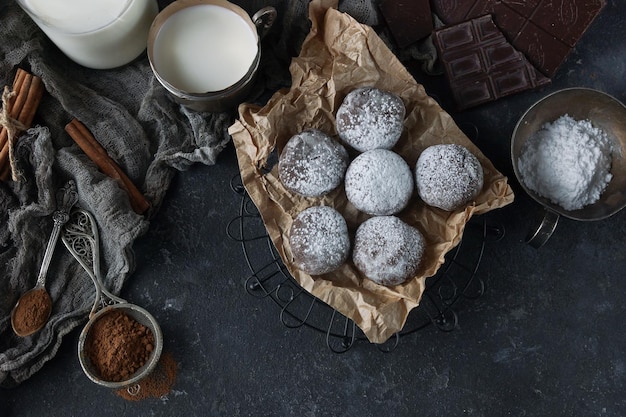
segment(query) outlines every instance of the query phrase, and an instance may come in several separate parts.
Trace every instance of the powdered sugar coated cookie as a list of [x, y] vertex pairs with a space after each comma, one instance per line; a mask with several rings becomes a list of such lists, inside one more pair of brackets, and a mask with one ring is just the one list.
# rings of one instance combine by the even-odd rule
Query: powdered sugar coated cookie
[[359, 210], [372, 215], [389, 215], [397, 213], [407, 206], [414, 188], [413, 175], [408, 165], [401, 156], [392, 151], [383, 149], [375, 149], [363, 153], [353, 160], [346, 171], [345, 180], [345, 191], [348, 200]]
[[425, 248], [425, 239], [419, 230], [411, 226], [394, 216], [379, 216], [370, 218], [361, 224], [357, 230], [354, 243], [353, 260], [356, 267], [368, 278], [379, 284], [387, 286], [399, 285], [415, 275], [421, 263]]
[[279, 157], [278, 170], [280, 180], [287, 189], [295, 193], [308, 197], [318, 197], [328, 193], [339, 186], [343, 180], [349, 160], [348, 154], [343, 145], [322, 131], [312, 129], [308, 129], [290, 138]]
[[294, 220], [290, 229], [289, 240], [295, 265], [301, 270], [311, 275], [319, 275], [331, 272], [340, 267], [347, 259], [350, 249], [350, 240], [346, 222], [342, 215], [332, 207], [324, 206], [314, 206], [301, 211]]
[[336, 113], [336, 131], [344, 142], [358, 151], [363, 152], [374, 149], [390, 149], [396, 144], [400, 137], [403, 129], [403, 124], [406, 111], [403, 101], [396, 95], [390, 92], [370, 87], [356, 89], [347, 94]]
[[428, 147], [420, 155], [416, 164], [415, 171], [416, 187], [419, 195], [426, 204], [448, 211], [452, 211], [469, 203], [477, 196], [482, 189], [484, 180], [482, 167], [478, 159], [465, 147], [457, 144], [442, 144]]

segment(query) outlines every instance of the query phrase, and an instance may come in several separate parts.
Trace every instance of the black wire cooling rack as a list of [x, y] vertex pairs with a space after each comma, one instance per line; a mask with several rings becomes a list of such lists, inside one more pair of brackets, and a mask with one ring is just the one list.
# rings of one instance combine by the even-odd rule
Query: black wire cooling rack
[[[251, 272], [245, 281], [245, 290], [256, 298], [272, 300], [279, 310], [279, 318], [283, 325], [289, 328], [309, 327], [325, 334], [327, 347], [336, 353], [343, 353], [349, 350], [359, 341], [369, 342], [363, 333], [354, 322], [302, 288], [288, 271], [271, 241], [258, 210], [246, 192], [238, 175], [231, 180], [231, 189], [241, 197], [240, 213], [227, 225], [227, 234], [231, 239], [240, 242], [246, 262]], [[484, 293], [484, 282], [477, 274], [486, 243], [500, 240], [504, 235], [504, 227], [490, 224], [485, 214], [473, 217], [466, 226], [462, 241], [446, 255], [446, 260], [437, 273], [426, 280], [426, 287], [419, 305], [411, 311], [403, 328], [383, 344], [376, 345], [382, 352], [394, 351], [402, 337], [416, 332], [432, 324], [442, 331], [453, 331], [459, 322], [456, 310], [461, 305], [461, 301], [477, 299]]]

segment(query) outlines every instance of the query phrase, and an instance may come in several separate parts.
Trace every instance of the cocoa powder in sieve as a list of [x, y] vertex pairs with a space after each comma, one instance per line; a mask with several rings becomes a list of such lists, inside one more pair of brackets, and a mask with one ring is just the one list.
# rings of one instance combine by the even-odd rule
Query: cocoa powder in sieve
[[111, 382], [120, 382], [128, 379], [147, 362], [154, 347], [154, 336], [149, 328], [138, 322], [126, 313], [117, 308], [103, 315], [92, 325], [85, 342], [85, 352], [98, 375], [101, 379]]
[[44, 325], [50, 315], [52, 307], [51, 300], [45, 288], [36, 288], [25, 293], [20, 299], [13, 313], [12, 324], [17, 335], [27, 335], [32, 333]]

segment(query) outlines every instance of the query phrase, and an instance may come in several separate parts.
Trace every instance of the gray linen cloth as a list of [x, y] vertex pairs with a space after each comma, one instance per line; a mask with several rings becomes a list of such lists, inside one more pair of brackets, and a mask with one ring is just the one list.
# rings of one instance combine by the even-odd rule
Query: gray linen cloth
[[[76, 182], [79, 197], [78, 206], [91, 212], [97, 221], [100, 236], [101, 272], [105, 287], [118, 295], [124, 283], [134, 270], [133, 242], [148, 230], [150, 219], [159, 208], [174, 175], [196, 163], [211, 165], [230, 140], [226, 130], [237, 114], [231, 113], [198, 113], [189, 111], [171, 101], [153, 76], [145, 54], [126, 66], [110, 70], [89, 70], [74, 63], [62, 54], [13, 1], [0, 0], [0, 85], [11, 85], [17, 66], [21, 67], [42, 78], [47, 90], [31, 129], [20, 137], [16, 149], [18, 165], [25, 175], [21, 181], [0, 183], [0, 387], [10, 387], [25, 381], [55, 355], [65, 335], [86, 322], [94, 298], [94, 287], [87, 275], [59, 241], [49, 270], [46, 286], [53, 300], [52, 314], [46, 326], [36, 334], [22, 338], [14, 335], [10, 323], [10, 312], [20, 295], [34, 286], [52, 226], [51, 215], [56, 208], [55, 191], [71, 178]], [[277, 9], [279, 18], [264, 40], [260, 73], [250, 100], [260, 103], [275, 91], [290, 84], [289, 62], [296, 55], [310, 27], [307, 0], [233, 1], [252, 13], [269, 4]], [[100, 172], [64, 131], [64, 127], [74, 116], [83, 122], [151, 203], [152, 207], [144, 217], [131, 210], [127, 195], [116, 182]], [[376, 0], [347, 0], [339, 2], [339, 9], [350, 14], [362, 23], [374, 26], [381, 24]], [[400, 51], [406, 58], [423, 59], [423, 46], [418, 49]], [[427, 51], [425, 60], [432, 62], [432, 55]], [[162, 9], [170, 1], [159, 1]]]

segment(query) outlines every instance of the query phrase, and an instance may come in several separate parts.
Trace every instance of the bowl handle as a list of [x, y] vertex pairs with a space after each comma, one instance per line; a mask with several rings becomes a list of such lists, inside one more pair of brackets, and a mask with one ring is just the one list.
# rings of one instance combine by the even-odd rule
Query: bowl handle
[[526, 238], [526, 243], [537, 249], [544, 245], [552, 235], [557, 226], [560, 215], [552, 210], [543, 207], [542, 216], [539, 217], [539, 224], [532, 229], [528, 234]]

